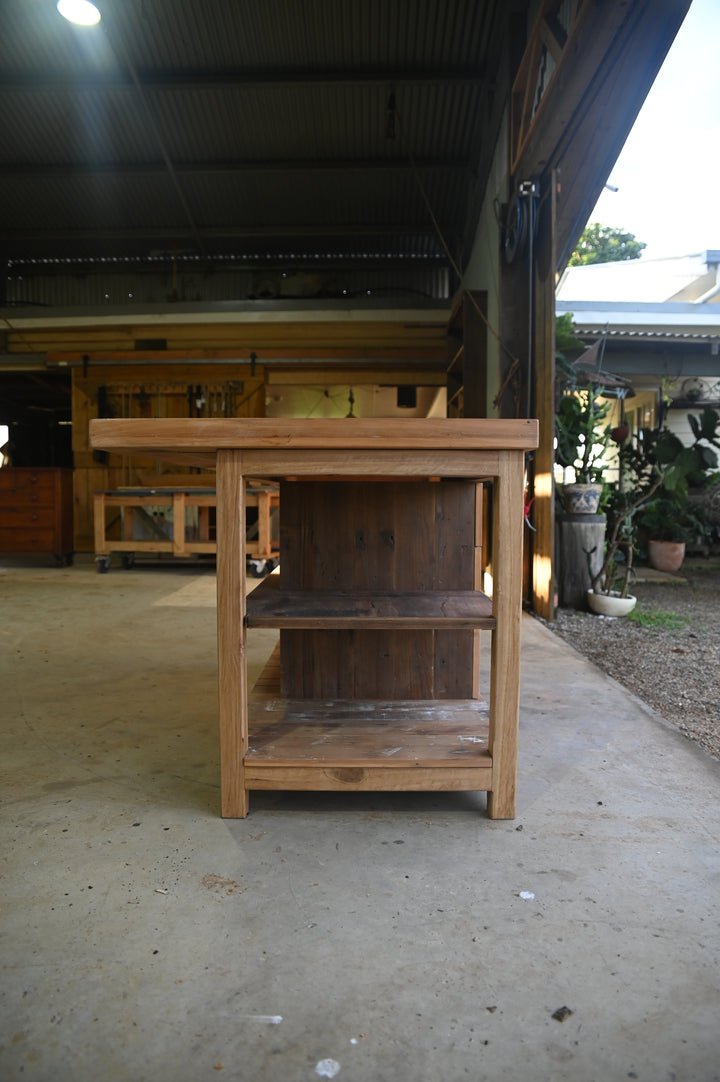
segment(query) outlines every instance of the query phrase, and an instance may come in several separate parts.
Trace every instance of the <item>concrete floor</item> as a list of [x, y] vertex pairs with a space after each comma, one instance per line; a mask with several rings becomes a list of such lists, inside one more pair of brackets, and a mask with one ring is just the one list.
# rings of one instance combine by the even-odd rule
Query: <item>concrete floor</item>
[[[525, 619], [518, 819], [491, 823], [480, 794], [254, 794], [247, 821], [220, 820], [216, 728], [214, 571], [174, 565], [97, 574], [89, 560], [68, 570], [6, 559], [0, 568], [0, 654], [3, 769], [0, 1032], [0, 1079], [186, 1082], [214, 1078], [290, 1082], [338, 1076], [341, 1082], [492, 1080], [669, 1080], [707, 1082], [720, 1078], [720, 799], [720, 767], [531, 618]], [[256, 631], [251, 648], [255, 672], [273, 645], [275, 632]]]

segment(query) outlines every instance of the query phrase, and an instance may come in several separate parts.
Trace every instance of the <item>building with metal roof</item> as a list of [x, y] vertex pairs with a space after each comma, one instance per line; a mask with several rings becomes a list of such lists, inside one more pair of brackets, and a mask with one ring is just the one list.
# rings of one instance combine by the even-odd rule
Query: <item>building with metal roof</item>
[[698, 396], [685, 393], [689, 387], [702, 388], [705, 399], [720, 399], [720, 251], [707, 250], [700, 253], [656, 260], [646, 259], [572, 267], [565, 269], [558, 286], [556, 309], [558, 314], [571, 313], [579, 338], [589, 343], [601, 336], [606, 338], [605, 352], [608, 369], [631, 378], [639, 385], [647, 387], [674, 384], [679, 401]]
[[273, 0], [258, 6], [226, 0], [127, 0], [113, 5], [97, 0], [103, 18], [95, 27], [75, 27], [60, 17], [52, 0], [7, 0], [0, 43], [0, 250], [4, 268], [0, 301], [0, 422], [25, 425], [28, 446], [63, 449], [59, 426], [72, 422], [77, 548], [92, 545], [86, 498], [93, 485], [113, 483], [87, 446], [87, 420], [104, 408], [112, 375], [119, 409], [147, 409], [147, 386], [166, 387], [174, 367], [174, 410], [191, 401], [181, 388], [209, 379], [213, 363], [217, 384], [245, 382], [244, 410], [263, 411], [280, 366], [304, 372], [310, 385], [445, 385], [452, 300], [463, 294], [475, 314], [463, 324], [473, 339], [464, 379], [473, 385], [463, 408], [477, 415], [538, 415], [542, 444], [529, 469], [537, 531], [529, 542], [527, 597], [546, 616], [552, 608], [553, 513], [551, 492], [555, 286], [689, 6], [689, 0], [373, 0], [359, 7], [344, 0]]

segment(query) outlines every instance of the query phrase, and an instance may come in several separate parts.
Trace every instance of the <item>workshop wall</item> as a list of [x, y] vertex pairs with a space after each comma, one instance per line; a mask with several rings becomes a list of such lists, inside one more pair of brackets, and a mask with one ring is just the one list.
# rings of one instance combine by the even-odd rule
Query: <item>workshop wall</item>
[[106, 364], [72, 368], [72, 409], [73, 427], [75, 552], [93, 552], [93, 492], [128, 487], [153, 486], [206, 486], [214, 484], [214, 471], [194, 468], [181, 473], [171, 464], [150, 459], [108, 454], [91, 450], [88, 437], [89, 420], [100, 417], [132, 418], [243, 417], [263, 416], [265, 411], [265, 384], [263, 367], [238, 364], [164, 364], [141, 365]]

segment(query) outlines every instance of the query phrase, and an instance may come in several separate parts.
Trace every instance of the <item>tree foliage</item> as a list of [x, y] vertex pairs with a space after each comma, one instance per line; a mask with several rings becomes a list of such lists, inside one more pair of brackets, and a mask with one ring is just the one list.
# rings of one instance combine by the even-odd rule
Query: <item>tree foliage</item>
[[573, 313], [568, 312], [556, 315], [555, 324], [555, 334], [556, 350], [564, 361], [567, 350], [581, 350], [585, 348], [584, 344], [577, 336], [574, 320]]
[[570, 257], [569, 264], [573, 266], [637, 259], [646, 246], [644, 242], [638, 241], [634, 235], [618, 228], [605, 226], [598, 223], [590, 223], [584, 230], [576, 248]]

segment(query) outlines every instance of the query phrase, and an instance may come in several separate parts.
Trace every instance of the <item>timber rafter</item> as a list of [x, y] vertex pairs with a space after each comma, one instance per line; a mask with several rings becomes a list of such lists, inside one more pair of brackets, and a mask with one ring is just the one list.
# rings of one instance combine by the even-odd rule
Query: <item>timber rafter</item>
[[511, 172], [515, 174], [529, 141], [534, 123], [546, 95], [553, 81], [557, 77], [567, 53], [573, 46], [586, 5], [582, 0], [574, 0], [569, 4], [564, 0], [544, 0], [515, 79], [511, 94]]

